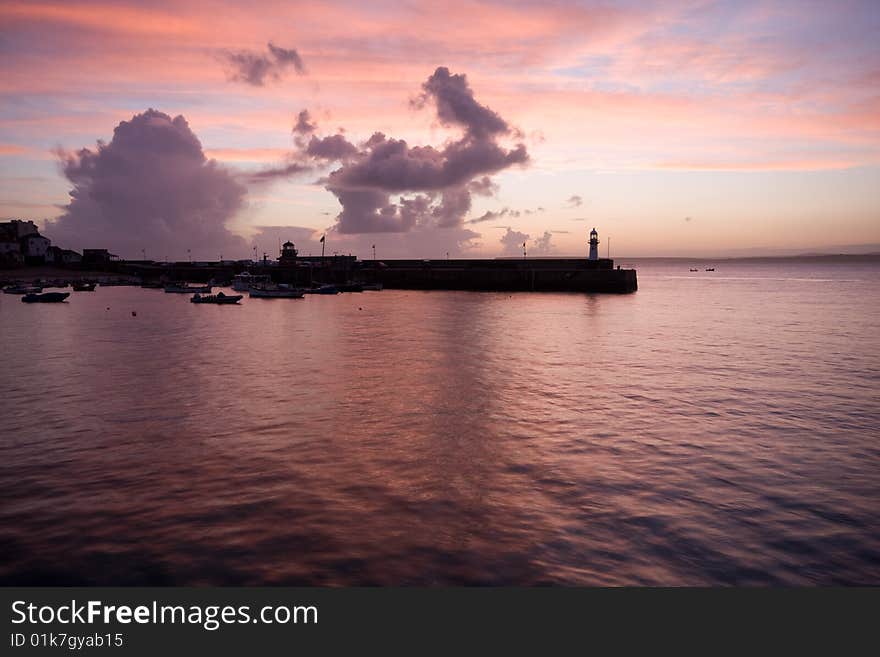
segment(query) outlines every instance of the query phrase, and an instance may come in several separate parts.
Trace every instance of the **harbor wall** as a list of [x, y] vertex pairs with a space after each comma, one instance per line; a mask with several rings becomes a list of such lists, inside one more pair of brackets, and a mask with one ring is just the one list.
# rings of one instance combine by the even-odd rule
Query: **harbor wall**
[[469, 290], [527, 291], [555, 291], [628, 293], [637, 291], [637, 276], [635, 270], [614, 268], [612, 260], [562, 259], [547, 259], [447, 260], [404, 260], [363, 263], [362, 277], [365, 281], [382, 283], [387, 288]]
[[227, 263], [160, 263], [142, 262], [112, 263], [112, 269], [120, 273], [138, 276], [146, 280], [187, 280], [191, 282], [230, 281], [235, 274], [245, 271], [255, 274], [269, 274], [275, 282], [307, 287], [322, 284], [340, 284], [352, 281], [371, 283], [377, 282], [390, 289], [479, 290], [494, 291], [552, 291], [628, 293], [638, 290], [636, 270], [615, 268], [611, 259], [561, 258], [427, 260], [372, 260], [362, 261], [350, 256], [329, 256], [325, 258], [301, 258], [292, 262], [267, 264]]

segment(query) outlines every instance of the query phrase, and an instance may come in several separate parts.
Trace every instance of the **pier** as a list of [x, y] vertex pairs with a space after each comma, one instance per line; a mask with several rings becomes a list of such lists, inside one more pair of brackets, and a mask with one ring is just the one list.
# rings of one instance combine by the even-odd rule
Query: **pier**
[[386, 289], [457, 290], [490, 291], [554, 291], [596, 293], [630, 293], [638, 290], [636, 270], [616, 268], [611, 259], [589, 260], [585, 258], [472, 259], [426, 260], [412, 259], [363, 261], [353, 256], [302, 257], [286, 262], [189, 262], [115, 261], [100, 267], [67, 266], [62, 268], [24, 268], [5, 272], [9, 279], [62, 278], [79, 279], [85, 277], [96, 280], [106, 276], [149, 282], [186, 280], [195, 283], [231, 281], [236, 274], [246, 271], [256, 274], [268, 274], [274, 282], [306, 288], [321, 284], [342, 284], [350, 282], [379, 283]]
[[363, 280], [371, 282], [380, 282], [387, 288], [449, 290], [526, 291], [552, 291], [630, 293], [637, 290], [636, 270], [615, 268], [612, 259], [558, 258], [502, 259], [420, 260], [390, 260], [359, 263]]

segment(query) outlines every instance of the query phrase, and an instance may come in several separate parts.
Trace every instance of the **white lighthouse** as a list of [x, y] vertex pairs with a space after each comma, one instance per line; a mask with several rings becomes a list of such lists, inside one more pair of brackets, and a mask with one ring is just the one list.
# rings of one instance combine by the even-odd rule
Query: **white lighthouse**
[[598, 247], [599, 243], [598, 234], [594, 227], [590, 233], [589, 246], [590, 246], [589, 253], [589, 260], [597, 260], [599, 256], [598, 255]]

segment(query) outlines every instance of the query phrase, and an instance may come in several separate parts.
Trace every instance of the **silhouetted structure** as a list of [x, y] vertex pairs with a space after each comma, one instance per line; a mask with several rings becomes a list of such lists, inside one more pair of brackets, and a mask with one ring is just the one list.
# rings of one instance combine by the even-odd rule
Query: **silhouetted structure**
[[363, 279], [369, 282], [380, 282], [387, 288], [522, 291], [559, 291], [629, 293], [637, 290], [636, 270], [615, 268], [611, 259], [557, 258], [517, 259], [418, 260], [392, 260], [359, 263]]
[[386, 288], [504, 291], [555, 291], [629, 293], [638, 290], [636, 270], [615, 268], [612, 260], [598, 258], [598, 237], [594, 228], [591, 233], [589, 258], [519, 258], [440, 260], [407, 259], [378, 261], [360, 261], [356, 256], [300, 256], [291, 241], [284, 243], [276, 264], [265, 259], [259, 263], [250, 261], [198, 263], [180, 262], [162, 265], [158, 263], [123, 263], [119, 270], [149, 280], [165, 279], [207, 282], [211, 280], [231, 280], [233, 276], [246, 271], [253, 275], [270, 276], [273, 282], [290, 284], [296, 287], [313, 288], [322, 285], [349, 286], [361, 283], [380, 283]]
[[283, 265], [287, 264], [287, 265], [296, 263], [298, 252], [292, 242], [288, 241], [282, 245], [282, 249], [279, 258], [279, 263]]
[[111, 253], [106, 249], [83, 249], [82, 262], [85, 265], [98, 266], [110, 263], [110, 262], [119, 260], [119, 257]]
[[598, 234], [595, 227], [590, 231], [589, 248], [589, 260], [597, 261], [599, 257], [598, 252], [598, 247], [599, 243]]

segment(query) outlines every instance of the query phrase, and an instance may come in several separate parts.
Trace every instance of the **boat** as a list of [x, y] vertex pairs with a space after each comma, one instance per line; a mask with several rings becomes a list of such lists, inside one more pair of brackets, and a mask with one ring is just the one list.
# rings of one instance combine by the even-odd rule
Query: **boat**
[[163, 288], [164, 284], [160, 281], [153, 280], [155, 281], [146, 281], [142, 282], [140, 286], [141, 288], [156, 289]]
[[714, 272], [715, 270], [715, 268], [706, 268], [705, 271], [710, 272]]
[[322, 285], [309, 289], [303, 290], [307, 294], [313, 294], [334, 295], [340, 293], [336, 286], [327, 284], [329, 285]]
[[83, 292], [90, 292], [95, 290], [96, 285], [95, 283], [81, 282], [73, 283], [72, 287], [74, 291]]
[[362, 286], [363, 291], [381, 291], [383, 288], [383, 284], [380, 282], [373, 283], [363, 283]]
[[214, 304], [226, 305], [224, 304], [236, 304], [244, 297], [241, 295], [225, 295], [222, 291], [215, 295], [207, 295], [203, 296], [197, 293], [189, 300], [193, 303]]
[[24, 295], [21, 299], [22, 302], [29, 303], [35, 303], [39, 302], [44, 303], [54, 303], [63, 302], [68, 297], [70, 293], [64, 292], [50, 292], [41, 294], [33, 293]]
[[270, 275], [264, 274], [251, 274], [246, 271], [234, 276], [232, 284], [232, 288], [237, 291], [249, 291], [252, 286], [265, 285], [272, 283]]
[[342, 284], [335, 286], [339, 292], [363, 292], [364, 290], [363, 284], [355, 282], [349, 282]]
[[38, 286], [14, 285], [3, 289], [3, 293], [21, 295], [25, 294], [38, 294], [42, 292], [43, 288]]
[[692, 272], [696, 272], [699, 270], [696, 268], [690, 268], [689, 271]]
[[186, 283], [171, 283], [164, 286], [164, 291], [167, 293], [185, 293], [208, 294], [212, 293], [212, 286], [208, 285], [200, 286], [190, 286]]
[[302, 298], [304, 295], [304, 291], [296, 288], [263, 285], [250, 287], [249, 296], [253, 298]]

